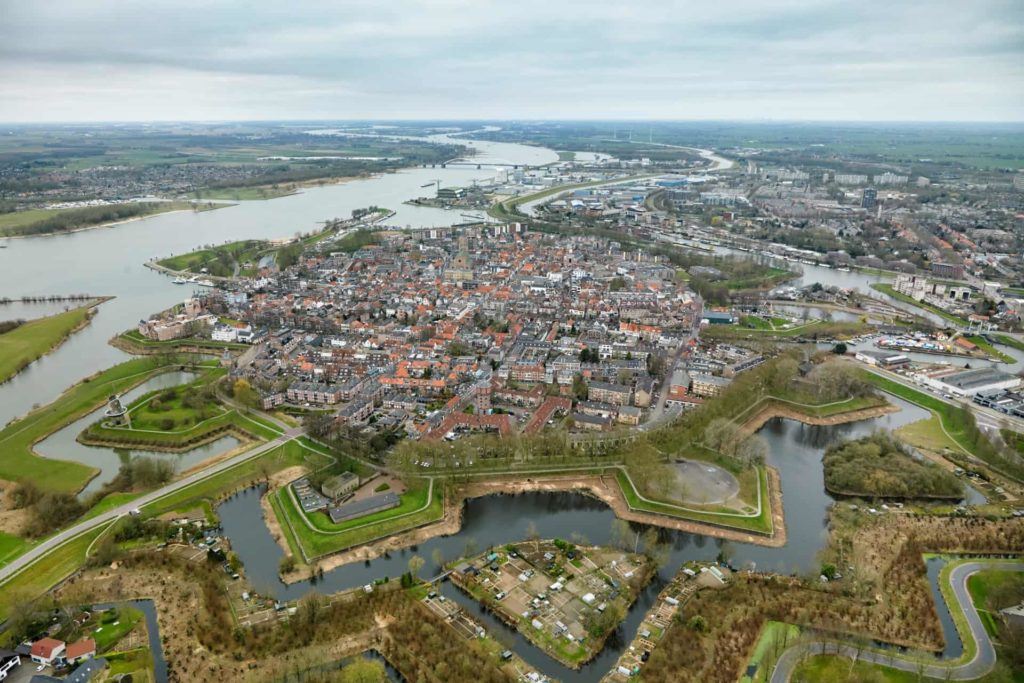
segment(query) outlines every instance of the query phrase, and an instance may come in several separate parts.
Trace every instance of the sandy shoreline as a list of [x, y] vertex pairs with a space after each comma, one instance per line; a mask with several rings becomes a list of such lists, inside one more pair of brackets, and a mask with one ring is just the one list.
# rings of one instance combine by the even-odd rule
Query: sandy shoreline
[[[124, 224], [164, 215], [186, 212], [195, 212], [194, 208], [182, 208], [168, 211], [158, 212], [128, 218], [120, 220], [101, 223], [68, 230], [27, 235], [18, 235], [0, 236], [0, 239], [15, 240], [45, 237], [58, 237], [82, 232], [114, 227]], [[213, 210], [235, 206], [235, 202], [224, 200], [210, 200], [210, 203], [216, 203], [222, 205], [207, 210]]]

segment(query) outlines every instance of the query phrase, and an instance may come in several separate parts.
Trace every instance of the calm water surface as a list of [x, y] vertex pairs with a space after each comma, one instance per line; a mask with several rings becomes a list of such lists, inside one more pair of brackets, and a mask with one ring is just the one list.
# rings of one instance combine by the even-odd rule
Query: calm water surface
[[[902, 410], [878, 418], [839, 426], [812, 426], [777, 418], [766, 424], [759, 433], [770, 443], [769, 461], [781, 474], [788, 540], [782, 549], [729, 542], [701, 535], [661, 530], [662, 539], [671, 547], [669, 560], [654, 582], [641, 595], [624, 622], [598, 658], [578, 672], [562, 667], [447, 584], [442, 588], [444, 594], [462, 605], [534, 667], [564, 681], [596, 682], [608, 670], [634, 636], [643, 617], [661, 589], [686, 560], [714, 560], [725, 544], [736, 565], [786, 573], [817, 570], [817, 554], [826, 542], [826, 510], [834, 500], [824, 492], [821, 459], [823, 451], [836, 440], [864, 436], [878, 429], [893, 429], [928, 416], [924, 410], [900, 400], [892, 399]], [[217, 508], [225, 532], [246, 568], [247, 576], [257, 590], [284, 599], [295, 599], [314, 589], [328, 593], [364, 585], [385, 576], [395, 578], [407, 570], [408, 559], [415, 553], [427, 561], [421, 576], [432, 576], [440, 569], [432, 563], [435, 549], [445, 558], [458, 558], [469, 551], [521, 541], [532, 524], [542, 537], [574, 538], [581, 535], [591, 544], [611, 543], [614, 514], [602, 502], [576, 493], [536, 493], [488, 496], [466, 502], [463, 529], [449, 537], [430, 539], [414, 549], [406, 549], [375, 560], [350, 564], [326, 573], [318, 583], [303, 582], [287, 586], [278, 581], [277, 568], [282, 552], [264, 524], [253, 523], [262, 515], [259, 502], [263, 487], [239, 493]]]

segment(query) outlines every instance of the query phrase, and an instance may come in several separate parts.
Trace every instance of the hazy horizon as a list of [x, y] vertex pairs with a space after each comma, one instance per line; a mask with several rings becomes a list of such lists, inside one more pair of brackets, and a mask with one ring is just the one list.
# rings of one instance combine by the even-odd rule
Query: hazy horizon
[[25, 4], [0, 0], [0, 122], [19, 123], [436, 120], [846, 122], [976, 122], [1015, 123], [1024, 121], [1024, 4], [1013, 0], [937, 1], [925, 6], [869, 0], [858, 4], [829, 0], [793, 0], [767, 4], [753, 0], [731, 0], [711, 6], [693, 2], [601, 3], [524, 1], [512, 6], [449, 0], [428, 3], [312, 2], [285, 6], [267, 1], [100, 3], [72, 0]]

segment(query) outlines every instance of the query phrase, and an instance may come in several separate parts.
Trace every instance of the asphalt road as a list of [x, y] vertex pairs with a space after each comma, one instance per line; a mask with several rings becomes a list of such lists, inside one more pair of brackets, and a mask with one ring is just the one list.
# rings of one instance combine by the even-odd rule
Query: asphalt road
[[298, 427], [289, 429], [279, 437], [266, 443], [171, 483], [161, 488], [139, 497], [130, 502], [89, 519], [83, 520], [45, 540], [0, 569], [0, 585], [36, 561], [66, 542], [82, 534], [130, 513], [133, 509], [142, 507], [192, 484], [274, 449], [303, 434], [303, 430]]
[[1024, 420], [981, 406], [968, 399], [947, 399], [941, 394], [920, 386], [902, 376], [891, 372], [883, 371], [861, 364], [861, 367], [874, 374], [900, 383], [930, 397], [956, 407], [961, 407], [965, 406], [974, 414], [977, 424], [983, 429], [989, 430], [993, 429], [998, 430], [1004, 425], [1011, 430], [1024, 433]]
[[[859, 656], [855, 648], [835, 642], [800, 645], [789, 648], [781, 655], [771, 676], [771, 683], [787, 683], [798, 663], [809, 655], [826, 653], [878, 664], [913, 673], [921, 672], [926, 676], [943, 680], [971, 680], [979, 678], [989, 672], [996, 662], [996, 654], [991, 640], [984, 627], [980, 617], [970, 598], [967, 588], [967, 580], [973, 573], [993, 567], [991, 562], [975, 561], [962, 564], [954, 568], [950, 574], [949, 580], [959, 606], [966, 616], [968, 627], [977, 645], [976, 653], [970, 660], [952, 667], [933, 664], [928, 664], [921, 669], [919, 663], [872, 651], [861, 651]], [[996, 565], [999, 569], [1024, 572], [1024, 562], [1003, 563]]]

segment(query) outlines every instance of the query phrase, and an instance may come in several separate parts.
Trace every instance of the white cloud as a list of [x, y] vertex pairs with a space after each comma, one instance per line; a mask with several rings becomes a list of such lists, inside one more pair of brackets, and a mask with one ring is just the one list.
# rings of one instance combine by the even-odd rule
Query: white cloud
[[283, 118], [708, 118], [1024, 120], [1024, 4], [1014, 0], [934, 0], [927, 4], [881, 0], [846, 0], [682, 2], [472, 2], [467, 0], [363, 2], [299, 2], [220, 0], [202, 3], [164, 0], [108, 2], [62, 0], [34, 3], [0, 0], [0, 120], [264, 119]]

